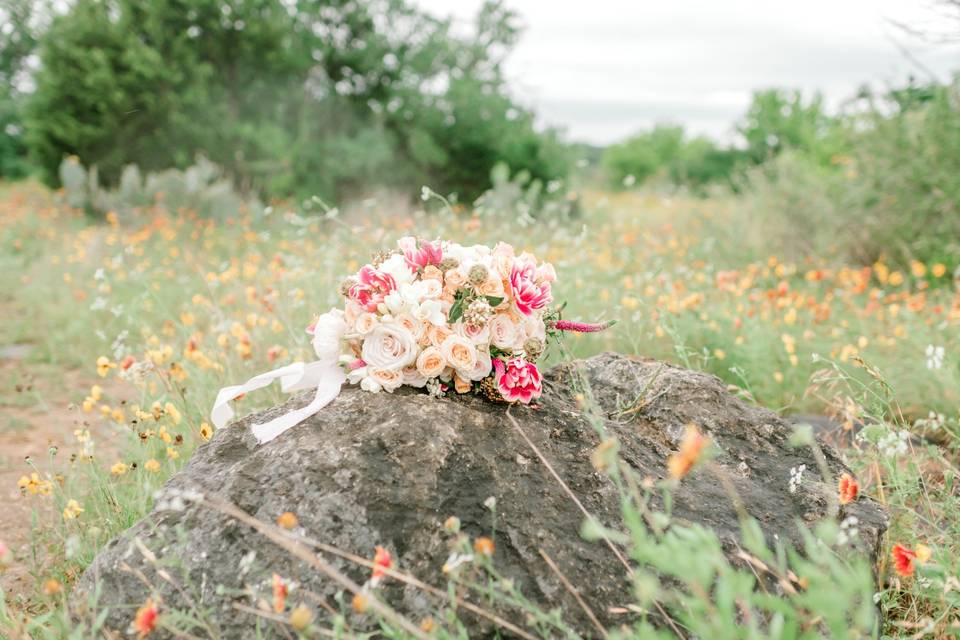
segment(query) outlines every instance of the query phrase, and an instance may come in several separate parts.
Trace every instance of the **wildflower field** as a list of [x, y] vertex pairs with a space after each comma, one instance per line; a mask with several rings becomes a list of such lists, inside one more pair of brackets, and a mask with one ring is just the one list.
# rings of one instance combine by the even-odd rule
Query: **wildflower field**
[[[646, 192], [583, 192], [581, 213], [553, 216], [451, 206], [428, 191], [419, 206], [394, 210], [370, 200], [357, 212], [277, 206], [214, 218], [157, 203], [94, 219], [67, 205], [63, 195], [30, 182], [0, 185], [0, 344], [4, 345], [0, 469], [4, 605], [0, 610], [0, 633], [8, 637], [96, 637], [96, 614], [79, 622], [66, 611], [71, 586], [102, 545], [149, 512], [155, 491], [213, 434], [207, 415], [218, 388], [310, 355], [304, 326], [338, 302], [340, 282], [368, 260], [370, 247], [392, 247], [400, 236], [446, 237], [466, 245], [506, 239], [554, 264], [560, 276], [553, 291], [568, 318], [619, 321], [606, 333], [577, 336], [547, 353], [549, 363], [610, 350], [665, 360], [716, 374], [745, 399], [785, 414], [829, 418], [829, 435], [855, 473], [837, 487], [840, 502], [869, 494], [890, 509], [892, 523], [876, 572], [842, 571], [845, 539], [856, 535], [856, 522], [841, 521], [821, 533], [815, 560], [788, 562], [799, 586], [779, 614], [797, 623], [795, 637], [814, 635], [846, 618], [838, 592], [857, 592], [884, 611], [884, 637], [960, 637], [960, 502], [957, 485], [960, 389], [960, 274], [955, 263], [853, 264], [830, 252], [791, 259], [766, 252], [762, 222], [744, 215], [742, 196], [693, 197]], [[281, 581], [272, 616], [307, 638], [321, 632], [287, 595]], [[130, 612], [135, 632], [164, 623], [163, 607], [145, 603]], [[240, 414], [278, 403], [279, 392], [264, 391], [236, 403]], [[710, 597], [680, 599], [678, 588], [661, 585], [660, 600], [693, 611]], [[746, 621], [721, 637], [788, 637]], [[702, 445], [693, 437], [676, 463], [691, 473]], [[370, 552], [375, 576], [382, 579], [390, 558]], [[803, 469], [782, 469], [783, 485], [802, 482]], [[867, 637], [870, 624], [850, 621], [850, 636]], [[690, 558], [706, 563], [715, 549], [687, 549]], [[463, 542], [485, 558], [489, 539]], [[420, 631], [444, 637], [456, 635], [440, 624]], [[716, 630], [688, 628], [691, 636], [716, 637]], [[663, 573], [682, 572], [682, 558], [676, 564], [657, 567]]]

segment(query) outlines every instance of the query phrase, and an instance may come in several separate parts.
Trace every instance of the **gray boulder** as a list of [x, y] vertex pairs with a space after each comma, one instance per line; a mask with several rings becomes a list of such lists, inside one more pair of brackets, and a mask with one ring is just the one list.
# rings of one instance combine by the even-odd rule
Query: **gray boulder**
[[[151, 514], [102, 549], [83, 577], [74, 599], [79, 611], [97, 589], [100, 605], [109, 607], [108, 627], [123, 632], [137, 607], [150, 593], [145, 582], [162, 594], [165, 610], [179, 609], [208, 622], [212, 629], [194, 628], [194, 635], [247, 639], [259, 623], [263, 637], [285, 637], [286, 632], [244, 609], [269, 598], [273, 572], [300, 584], [289, 599], [306, 603], [324, 617], [319, 601], [342, 611], [355, 630], [373, 623], [336, 600], [341, 588], [249, 527], [204, 505], [177, 499], [178, 493], [201, 493], [233, 504], [254, 517], [271, 524], [287, 510], [298, 515], [300, 534], [369, 559], [378, 544], [389, 549], [398, 569], [445, 589], [441, 568], [450, 551], [444, 520], [456, 515], [469, 537], [494, 536], [494, 566], [534, 603], [546, 609], [559, 608], [567, 625], [588, 637], [595, 627], [539, 553], [545, 551], [606, 626], [629, 623], [629, 616], [609, 612], [628, 603], [631, 591], [622, 565], [604, 544], [581, 539], [582, 513], [506, 417], [507, 407], [472, 396], [435, 399], [414, 389], [373, 395], [350, 386], [326, 409], [265, 445], [257, 446], [246, 426], [308, 402], [308, 393], [217, 432], [169, 482]], [[551, 369], [539, 407], [511, 407], [509, 413], [591, 514], [607, 526], [620, 527], [619, 495], [609, 479], [594, 470], [590, 456], [600, 438], [577, 404], [577, 381], [585, 377], [602, 412], [605, 431], [619, 440], [621, 457], [642, 477], [664, 478], [666, 458], [676, 451], [686, 424], [695, 423], [715, 441], [721, 453], [715, 460], [734, 485], [748, 512], [758, 520], [768, 539], [799, 541], [797, 522], [812, 524], [830, 514], [835, 484], [821, 481], [811, 449], [790, 447], [791, 427], [774, 413], [748, 405], [730, 394], [718, 378], [649, 360], [606, 354]], [[738, 516], [716, 475], [703, 471], [687, 477], [675, 495], [673, 513], [677, 518], [713, 527], [734, 559], [740, 530]], [[875, 501], [864, 498], [845, 508], [845, 514], [858, 516], [861, 550], [874, 560], [886, 525], [886, 515]], [[391, 607], [419, 622], [438, 604], [419, 589], [389, 579], [376, 591]], [[369, 570], [327, 553], [322, 559], [359, 584], [369, 578]], [[482, 619], [464, 615], [471, 637], [493, 636], [493, 628]], [[804, 483], [795, 494], [788, 490], [790, 468], [806, 464]], [[846, 469], [830, 448], [823, 451], [834, 477]], [[524, 615], [505, 609], [497, 612], [524, 628], [528, 622]], [[496, 522], [484, 501], [496, 498]]]

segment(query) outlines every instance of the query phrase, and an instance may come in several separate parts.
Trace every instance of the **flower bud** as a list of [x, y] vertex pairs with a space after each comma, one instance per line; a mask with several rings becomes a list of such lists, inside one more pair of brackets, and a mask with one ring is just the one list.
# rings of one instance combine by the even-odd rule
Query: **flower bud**
[[489, 275], [488, 269], [483, 264], [475, 264], [470, 269], [468, 273], [468, 280], [471, 285], [478, 286], [483, 284], [487, 279]]

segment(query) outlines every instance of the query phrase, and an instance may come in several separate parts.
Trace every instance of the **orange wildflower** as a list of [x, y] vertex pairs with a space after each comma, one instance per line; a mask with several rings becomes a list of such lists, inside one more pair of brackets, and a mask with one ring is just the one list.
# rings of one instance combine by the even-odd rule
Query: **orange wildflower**
[[479, 537], [474, 544], [474, 550], [477, 554], [489, 557], [493, 555], [495, 549], [493, 540], [487, 537]]
[[891, 553], [894, 563], [894, 568], [899, 575], [906, 577], [913, 575], [915, 569], [914, 560], [917, 554], [914, 550], [905, 547], [897, 543], [893, 548]]
[[277, 519], [277, 525], [288, 530], [295, 528], [298, 524], [298, 520], [295, 514], [291, 512], [283, 512]]
[[857, 499], [859, 490], [858, 482], [849, 473], [845, 473], [840, 476], [838, 487], [838, 496], [840, 504], [844, 505], [853, 502]]
[[671, 456], [668, 460], [668, 469], [672, 477], [679, 479], [686, 476], [699, 459], [708, 441], [695, 425], [689, 424], [687, 428], [678, 453]]
[[283, 613], [286, 607], [286, 599], [288, 595], [288, 588], [281, 577], [278, 574], [274, 573], [272, 577], [273, 597], [273, 608], [276, 613]]
[[158, 607], [153, 603], [152, 599], [148, 599], [137, 611], [132, 626], [134, 631], [137, 632], [139, 638], [143, 638], [152, 632], [156, 628], [159, 615]]

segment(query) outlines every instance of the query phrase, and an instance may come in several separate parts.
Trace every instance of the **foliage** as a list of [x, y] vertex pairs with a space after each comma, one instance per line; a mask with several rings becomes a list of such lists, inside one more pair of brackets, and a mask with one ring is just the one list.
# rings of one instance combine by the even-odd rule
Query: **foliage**
[[728, 183], [740, 160], [741, 154], [738, 150], [721, 148], [708, 138], [702, 137], [688, 138], [681, 126], [667, 125], [657, 125], [651, 130], [634, 136], [623, 142], [609, 147], [603, 155], [603, 164], [614, 185], [632, 186], [656, 177], [674, 184], [700, 189], [711, 183]]
[[43, 23], [41, 17], [48, 4], [42, 0], [0, 0], [0, 177], [13, 178], [22, 178], [30, 172], [30, 167], [26, 159], [27, 151], [24, 141], [23, 110], [23, 88], [28, 70], [30, 57], [36, 50], [38, 33]]
[[342, 196], [372, 183], [389, 185], [434, 184], [472, 199], [484, 190], [491, 167], [500, 160], [544, 180], [564, 175], [565, 161], [551, 135], [535, 132], [531, 116], [507, 95], [500, 67], [517, 34], [513, 15], [496, 2], [486, 3], [478, 16], [476, 33], [470, 39], [452, 35], [449, 24], [412, 8], [405, 0], [380, 0], [371, 3], [252, 0], [146, 3], [129, 0], [78, 0], [42, 34], [35, 92], [27, 106], [29, 147], [50, 183], [56, 182], [56, 170], [64, 155], [77, 155], [84, 164], [97, 166], [102, 182], [115, 184], [124, 166], [133, 163], [148, 171], [185, 167], [200, 152], [222, 167], [240, 187], [278, 196]]
[[256, 199], [242, 198], [235, 190], [232, 183], [223, 177], [223, 171], [202, 156], [184, 170], [171, 169], [142, 176], [140, 169], [135, 165], [127, 165], [122, 171], [118, 186], [112, 190], [101, 187], [96, 168], [85, 169], [76, 157], [68, 157], [61, 163], [58, 173], [66, 204], [96, 217], [102, 217], [108, 214], [127, 222], [146, 215], [152, 207], [161, 205], [167, 210], [188, 212], [207, 218], [225, 219], [242, 210], [259, 216], [263, 208]]
[[[884, 611], [888, 637], [924, 628], [948, 637], [958, 619], [960, 485], [956, 477], [960, 372], [960, 302], [945, 264], [927, 263], [923, 274], [879, 262], [866, 270], [817, 248], [794, 261], [770, 256], [770, 243], [732, 244], [713, 232], [722, 227], [739, 240], [766, 229], [741, 213], [750, 194], [696, 199], [681, 195], [665, 198], [638, 192], [583, 194], [581, 217], [517, 215], [530, 184], [499, 168], [495, 181], [509, 197], [485, 199], [482, 212], [447, 205], [438, 211], [391, 211], [357, 220], [278, 209], [265, 216], [240, 211], [224, 219], [205, 219], [160, 200], [136, 215], [96, 223], [34, 185], [1, 186], [0, 265], [27, 278], [7, 278], [0, 293], [16, 302], [17, 316], [1, 328], [3, 341], [36, 343], [32, 358], [57, 369], [81, 365], [102, 388], [96, 402], [88, 385], [68, 389], [96, 445], [89, 459], [84, 441], [65, 443], [51, 460], [32, 460], [40, 477], [54, 480], [51, 496], [31, 495], [38, 512], [31, 553], [15, 559], [31, 568], [35, 591], [8, 598], [15, 611], [0, 610], [1, 632], [56, 639], [77, 628], [95, 635], [96, 606], [82, 624], [70, 616], [62, 595], [44, 594], [43, 583], [52, 577], [68, 588], [99, 547], [150, 508], [153, 493], [204, 439], [203, 422], [215, 392], [227, 382], [309, 356], [311, 348], [299, 329], [337, 299], [340, 280], [370, 249], [400, 235], [446, 236], [480, 244], [513, 237], [564, 272], [555, 292], [569, 318], [621, 318], [616, 330], [570, 340], [572, 355], [610, 349], [660, 358], [717, 374], [746, 399], [790, 412], [830, 413], [844, 427], [838, 436], [865, 492], [891, 508], [892, 528], [875, 583], [869, 567], [843, 556], [836, 525], [814, 530], [804, 556], [760, 541], [745, 519], [742, 548], [773, 571], [807, 579], [809, 588], [781, 598], [753, 592], [753, 572], [726, 563], [711, 532], [671, 519], [669, 509], [651, 506], [673, 489], [668, 483], [649, 483], [604, 465], [613, 482], [620, 477], [626, 527], [608, 534], [642, 566], [625, 603], [653, 612], [657, 603], [696, 637], [837, 637], [870, 632], [874, 596]], [[479, 561], [455, 592], [518, 598], [523, 586], [505, 584], [494, 565]], [[912, 578], [896, 575], [885, 559], [893, 543], [930, 545], [934, 555]], [[562, 612], [529, 612], [529, 617], [550, 638], [562, 633]], [[266, 391], [242, 402], [242, 413], [273, 404], [277, 393]], [[615, 637], [669, 637], [669, 629], [610, 630]], [[438, 636], [455, 635], [456, 622], [437, 615]], [[71, 498], [85, 510], [74, 519], [61, 516]], [[784, 153], [781, 162], [803, 162], [796, 154]], [[100, 355], [105, 379], [95, 372]], [[137, 363], [124, 372], [127, 355]], [[597, 526], [582, 531], [595, 539]]]

